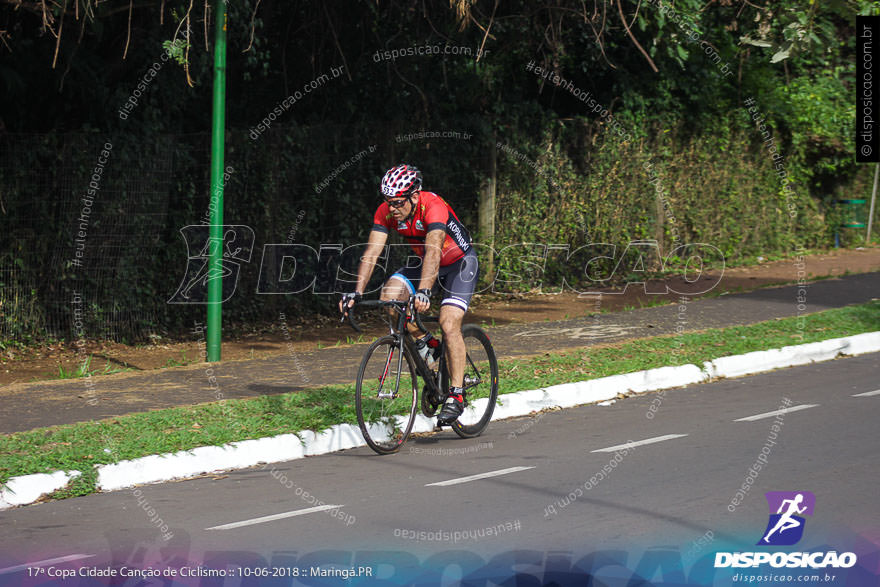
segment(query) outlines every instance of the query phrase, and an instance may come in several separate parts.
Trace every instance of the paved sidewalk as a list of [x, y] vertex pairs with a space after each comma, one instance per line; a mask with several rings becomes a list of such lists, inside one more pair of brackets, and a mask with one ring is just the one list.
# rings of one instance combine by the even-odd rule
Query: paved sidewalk
[[[225, 362], [218, 365], [205, 364], [166, 370], [120, 374], [93, 378], [91, 389], [83, 379], [15, 384], [2, 390], [0, 396], [4, 409], [0, 415], [0, 432], [4, 434], [41, 427], [112, 417], [128, 413], [228, 399], [290, 392], [320, 385], [353, 382], [365, 345], [356, 346], [324, 349], [262, 359]], [[797, 286], [785, 286], [688, 302], [682, 313], [678, 304], [563, 321], [507, 325], [488, 330], [500, 358], [532, 355], [624, 339], [641, 338], [674, 333], [680, 322], [686, 331], [745, 324], [798, 315]], [[809, 313], [868, 301], [880, 296], [880, 273], [869, 273], [813, 282], [807, 286], [806, 303], [801, 313]]]

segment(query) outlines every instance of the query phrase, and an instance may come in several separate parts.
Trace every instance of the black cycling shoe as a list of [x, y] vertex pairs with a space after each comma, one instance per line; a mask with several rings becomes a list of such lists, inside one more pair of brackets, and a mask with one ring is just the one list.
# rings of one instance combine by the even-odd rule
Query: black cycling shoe
[[437, 425], [450, 425], [462, 415], [465, 403], [463, 394], [450, 394], [447, 398], [438, 417]]

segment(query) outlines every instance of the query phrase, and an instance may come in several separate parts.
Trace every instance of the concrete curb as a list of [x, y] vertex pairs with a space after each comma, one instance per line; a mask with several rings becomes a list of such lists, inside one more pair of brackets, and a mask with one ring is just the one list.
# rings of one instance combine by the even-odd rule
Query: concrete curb
[[11, 478], [0, 493], [0, 510], [6, 509], [16, 506], [25, 505], [36, 502], [45, 495], [64, 488], [73, 479], [81, 475], [79, 471], [57, 471], [50, 474], [35, 474]]
[[[723, 377], [736, 377], [848, 356], [880, 351], [880, 331], [852, 336], [716, 359], [704, 363], [703, 368], [691, 364], [674, 367], [665, 367], [503, 395], [491, 419], [498, 420], [522, 416], [548, 408], [566, 408], [613, 399], [620, 393], [643, 393], [684, 386]], [[251, 467], [263, 463], [287, 461], [367, 445], [358, 427], [347, 424], [338, 424], [318, 433], [310, 430], [259, 439], [236, 442], [222, 446], [210, 446], [96, 466], [98, 476], [97, 487], [104, 492], [140, 485], [197, 476], [206, 473]], [[74, 478], [80, 475], [79, 471], [57, 471], [50, 474], [37, 474], [11, 478], [0, 494], [0, 510], [36, 502], [44, 496], [65, 487]], [[433, 420], [418, 414], [412, 432], [430, 432], [434, 427]], [[476, 401], [462, 417], [466, 423], [475, 419], [475, 409], [486, 403], [486, 399]]]
[[704, 371], [711, 377], [737, 377], [782, 368], [835, 359], [839, 355], [850, 356], [878, 350], [880, 346], [880, 331], [852, 336], [764, 351], [758, 351], [735, 356], [719, 358], [709, 362], [704, 362]]

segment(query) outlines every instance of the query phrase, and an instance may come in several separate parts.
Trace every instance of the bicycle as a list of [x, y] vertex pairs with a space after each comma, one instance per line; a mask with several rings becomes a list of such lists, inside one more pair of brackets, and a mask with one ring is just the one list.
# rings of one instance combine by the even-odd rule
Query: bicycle
[[[434, 417], [449, 393], [450, 379], [445, 353], [445, 340], [440, 339], [438, 360], [435, 369], [431, 369], [416, 349], [414, 339], [405, 326], [411, 319], [424, 332], [429, 332], [414, 305], [414, 295], [407, 301], [368, 300], [359, 302], [345, 313], [352, 327], [358, 332], [362, 331], [355, 321], [354, 307], [390, 308], [397, 313], [382, 312], [391, 332], [374, 341], [366, 351], [359, 367], [356, 385], [356, 408], [359, 426], [368, 445], [378, 454], [390, 454], [398, 451], [410, 434], [416, 419], [417, 402], [426, 418]], [[478, 325], [466, 324], [461, 327], [466, 350], [466, 359], [463, 386], [465, 393], [465, 411], [450, 427], [464, 439], [477, 437], [484, 431], [493, 414], [498, 392], [498, 366], [495, 353], [487, 334]], [[424, 381], [419, 402], [418, 376]], [[438, 317], [425, 317], [424, 322], [439, 322]]]

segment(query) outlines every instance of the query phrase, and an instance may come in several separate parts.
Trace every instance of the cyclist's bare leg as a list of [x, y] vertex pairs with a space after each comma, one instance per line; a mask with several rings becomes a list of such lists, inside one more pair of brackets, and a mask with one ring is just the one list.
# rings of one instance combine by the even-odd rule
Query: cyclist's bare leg
[[[379, 298], [384, 301], [396, 300], [399, 301], [407, 301], [409, 298], [409, 291], [403, 282], [396, 278], [387, 280], [383, 287]], [[412, 336], [417, 336], [424, 334], [413, 322], [407, 322], [407, 328]], [[396, 312], [392, 308], [388, 308], [389, 315], [393, 317], [397, 316]]]
[[462, 387], [464, 370], [466, 358], [466, 351], [461, 331], [461, 327], [465, 311], [456, 306], [448, 305], [442, 305], [440, 311], [439, 320], [443, 333], [444, 340], [446, 344], [447, 359], [449, 366], [451, 387]]

